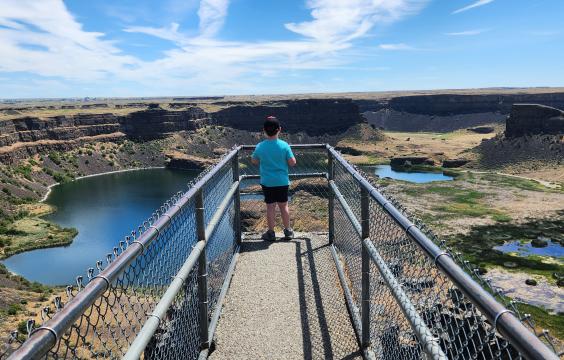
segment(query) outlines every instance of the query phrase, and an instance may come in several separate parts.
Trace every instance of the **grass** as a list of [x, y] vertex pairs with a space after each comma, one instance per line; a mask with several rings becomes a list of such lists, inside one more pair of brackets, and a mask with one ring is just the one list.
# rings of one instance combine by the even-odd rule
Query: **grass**
[[0, 230], [0, 259], [6, 258], [15, 254], [35, 249], [67, 245], [71, 243], [78, 231], [73, 228], [63, 228], [55, 224], [49, 222], [39, 217], [31, 215], [27, 215], [13, 221], [4, 224]]
[[549, 330], [552, 335], [560, 339], [564, 339], [564, 314], [551, 314], [547, 311], [539, 307], [527, 304], [517, 303], [516, 306], [521, 314], [531, 314], [534, 321], [537, 327], [541, 327]]

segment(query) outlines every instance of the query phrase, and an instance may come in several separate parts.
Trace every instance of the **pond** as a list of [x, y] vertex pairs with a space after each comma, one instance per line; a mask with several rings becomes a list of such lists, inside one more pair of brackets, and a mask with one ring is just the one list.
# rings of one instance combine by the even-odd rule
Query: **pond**
[[425, 183], [437, 181], [449, 181], [455, 179], [451, 176], [446, 175], [442, 172], [405, 171], [399, 171], [395, 170], [389, 165], [379, 165], [375, 166], [367, 166], [362, 169], [369, 173], [374, 174], [382, 178], [388, 178], [410, 182], [415, 183]]
[[548, 246], [540, 248], [534, 247], [529, 242], [511, 241], [513, 242], [508, 242], [503, 245], [494, 247], [494, 249], [501, 251], [505, 253], [516, 253], [520, 256], [538, 255], [541, 256], [549, 256], [557, 258], [564, 260], [564, 247], [557, 242], [549, 241]]
[[176, 192], [187, 189], [187, 183], [196, 176], [199, 172], [165, 169], [148, 169], [142, 170], [108, 174], [81, 179], [54, 187], [45, 202], [56, 207], [57, 211], [44, 218], [65, 227], [73, 227], [78, 230], [78, 234], [70, 246], [35, 250], [15, 255], [3, 261], [9, 270], [23, 276], [29, 280], [51, 285], [63, 285], [75, 283], [75, 276], [81, 275], [86, 276], [86, 270], [90, 267], [94, 267], [97, 260], [105, 260], [106, 255], [133, 229], [139, 225]]

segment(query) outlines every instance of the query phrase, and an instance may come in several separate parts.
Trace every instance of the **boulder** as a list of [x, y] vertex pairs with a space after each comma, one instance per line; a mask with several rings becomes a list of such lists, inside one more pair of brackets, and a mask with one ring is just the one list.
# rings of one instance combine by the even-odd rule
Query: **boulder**
[[403, 156], [399, 157], [395, 157], [391, 159], [390, 163], [391, 167], [404, 167], [414, 165], [428, 165], [432, 166], [435, 164], [433, 159], [425, 156]]
[[550, 239], [540, 236], [531, 241], [531, 246], [537, 248], [542, 248], [547, 247]]
[[463, 159], [448, 159], [443, 161], [442, 166], [444, 168], [457, 168], [463, 166], [469, 162], [471, 160]]
[[530, 286], [535, 286], [537, 285], [537, 281], [534, 279], [526, 279], [525, 283]]
[[186, 154], [175, 151], [166, 154], [167, 160], [166, 166], [169, 168], [181, 169], [186, 170], [202, 170], [209, 166], [215, 164], [215, 160]]
[[473, 132], [481, 134], [486, 134], [491, 133], [495, 131], [495, 128], [486, 126], [479, 126], [475, 127], [469, 128], [466, 130]]

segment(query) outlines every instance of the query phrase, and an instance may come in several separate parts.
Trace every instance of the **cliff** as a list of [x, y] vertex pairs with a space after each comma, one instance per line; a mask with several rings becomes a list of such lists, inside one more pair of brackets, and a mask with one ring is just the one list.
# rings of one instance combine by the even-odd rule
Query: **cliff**
[[232, 106], [211, 114], [212, 120], [217, 124], [243, 130], [256, 132], [261, 130], [265, 118], [270, 115], [276, 116], [281, 122], [282, 127], [285, 132], [294, 133], [302, 132], [313, 136], [326, 134], [333, 135], [344, 132], [352, 126], [364, 122], [359, 112], [358, 106], [349, 99], [304, 99], [280, 101], [260, 104], [255, 106], [241, 105]]
[[148, 109], [121, 115], [109, 113], [99, 114], [81, 114], [41, 118], [37, 117], [26, 117], [0, 121], [0, 161], [10, 163], [40, 152], [44, 153], [52, 150], [65, 151], [83, 143], [93, 141], [117, 140], [126, 138], [144, 141], [166, 137], [172, 134], [183, 131], [193, 131], [207, 124], [211, 124], [259, 133], [266, 115], [275, 115], [281, 120], [284, 131], [291, 134], [304, 133], [310, 136], [334, 135], [343, 133], [353, 126], [364, 122], [356, 105], [349, 99], [308, 99], [273, 102], [241, 104], [225, 108], [216, 112], [206, 112], [201, 108], [187, 103], [179, 105], [179, 109], [171, 110], [162, 109], [156, 104], [150, 105]]
[[511, 112], [506, 122], [506, 126], [505, 137], [512, 138], [528, 135], [550, 134], [554, 135], [564, 133], [564, 111], [552, 107], [535, 104], [515, 104], [512, 108]]
[[399, 96], [372, 100], [360, 99], [355, 101], [363, 114], [370, 124], [387, 130], [402, 131], [449, 131], [493, 123], [503, 123], [507, 114], [511, 111], [512, 106], [517, 103], [534, 103], [564, 109], [564, 92], [549, 92], [547, 93], [483, 94], [434, 94]]

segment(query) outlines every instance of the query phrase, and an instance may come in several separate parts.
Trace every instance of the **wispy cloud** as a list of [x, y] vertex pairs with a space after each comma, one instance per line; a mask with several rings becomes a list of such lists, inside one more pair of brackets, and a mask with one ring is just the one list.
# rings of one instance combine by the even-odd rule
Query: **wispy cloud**
[[479, 0], [467, 6], [461, 8], [454, 11], [453, 12], [452, 14], [455, 14], [463, 12], [468, 10], [486, 5], [493, 2], [495, 0]]
[[469, 30], [457, 32], [453, 32], [445, 33], [445, 35], [454, 36], [472, 36], [477, 35], [490, 31], [490, 29], [472, 29], [474, 30]]
[[[62, 0], [1, 0], [0, 5], [0, 53], [11, 55], [0, 57], [0, 72], [24, 72], [91, 84], [95, 82], [129, 83], [163, 94], [183, 93], [188, 89], [197, 89], [201, 93], [220, 93], [254, 91], [263, 76], [283, 76], [296, 71], [337, 68], [345, 66], [354, 53], [355, 40], [367, 36], [375, 26], [392, 23], [417, 12], [426, 4], [428, 0], [388, 0], [384, 1], [366, 0], [310, 0], [306, 3], [311, 12], [311, 20], [285, 24], [287, 30], [302, 36], [292, 41], [225, 41], [218, 37], [228, 14], [229, 0], [200, 0], [198, 9], [199, 25], [197, 30], [180, 31], [184, 28], [176, 21], [165, 27], [153, 27], [133, 25], [124, 28], [125, 32], [140, 33], [170, 41], [175, 47], [166, 51], [156, 60], [146, 61], [123, 53], [115, 42], [109, 41], [103, 33], [86, 31], [68, 10]], [[407, 50], [413, 48], [404, 44], [381, 44], [380, 50]]]
[[395, 44], [381, 44], [377, 47], [382, 50], [393, 51], [411, 50], [415, 50], [415, 48], [406, 44], [402, 43], [399, 43]]

